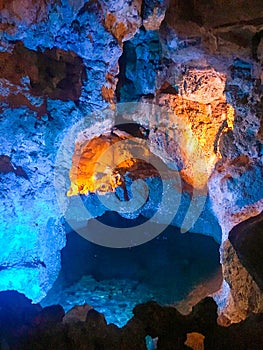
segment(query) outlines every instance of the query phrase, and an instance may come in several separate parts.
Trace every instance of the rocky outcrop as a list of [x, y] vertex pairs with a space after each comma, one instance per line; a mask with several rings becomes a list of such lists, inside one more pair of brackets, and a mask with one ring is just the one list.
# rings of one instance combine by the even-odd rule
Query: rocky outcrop
[[[262, 292], [253, 278], [244, 266], [240, 261], [235, 250], [229, 241], [226, 239], [221, 248], [221, 258], [223, 278], [230, 288], [227, 292], [227, 298], [219, 311], [219, 322], [223, 324], [228, 324], [234, 322], [239, 322], [244, 319], [253, 312], [256, 313], [262, 312], [263, 306], [263, 301]], [[223, 285], [223, 290], [221, 293], [225, 292]]]
[[229, 239], [235, 250], [241, 262], [246, 268], [262, 291], [263, 287], [262, 280], [263, 280], [262, 271], [260, 268], [261, 263], [263, 260], [262, 251], [261, 251], [263, 235], [262, 230], [262, 225], [263, 215], [261, 214], [246, 221], [241, 223], [235, 227], [231, 230], [229, 235]]
[[262, 286], [262, 274], [260, 268], [263, 259], [261, 250], [262, 236], [262, 215], [259, 215], [243, 222], [232, 229], [229, 235], [229, 239], [224, 242], [222, 249], [222, 256], [223, 276], [230, 287], [228, 300], [222, 309], [220, 318], [222, 322], [238, 322], [242, 319], [244, 319], [253, 312], [255, 313], [262, 312], [263, 307]]
[[84, 320], [74, 320], [62, 323], [63, 309], [58, 305], [42, 309], [39, 305], [32, 305], [29, 300], [14, 292], [0, 293], [0, 303], [1, 307], [0, 318], [1, 331], [0, 335], [2, 347], [12, 349], [46, 349], [47, 342], [50, 348], [85, 349], [97, 349], [98, 347], [117, 350], [135, 349], [146, 350], [145, 336], [150, 336], [156, 340], [156, 349], [160, 350], [183, 349], [197, 349], [198, 344], [204, 349], [238, 349], [251, 350], [256, 348], [262, 341], [262, 314], [254, 315], [250, 317], [244, 322], [225, 328], [217, 325], [217, 307], [212, 298], [205, 298], [195, 306], [189, 315], [183, 316], [174, 307], [163, 307], [154, 302], [150, 302], [136, 306], [133, 311], [134, 316], [122, 329], [112, 324], [107, 325], [103, 315], [93, 309], [89, 310]]
[[[85, 129], [88, 121], [82, 122], [70, 137], [64, 140], [62, 149], [68, 150], [60, 153], [58, 167], [58, 178], [70, 174], [71, 185], [63, 185], [63, 191], [60, 183], [57, 184], [58, 190], [63, 192], [61, 199], [61, 207], [64, 206], [67, 220], [77, 228], [77, 220], [84, 229], [91, 212], [93, 217], [101, 216], [109, 207], [109, 198], [103, 199], [105, 194], [116, 191], [118, 198], [117, 209], [120, 215], [132, 219], [136, 218], [141, 214], [156, 223], [165, 225], [164, 228], [171, 223], [180, 227], [184, 223], [187, 228], [194, 232], [199, 232], [213, 236], [216, 241], [220, 241], [220, 229], [211, 211], [211, 204], [206, 192], [207, 168], [205, 159], [191, 130], [186, 122], [164, 108], [160, 108], [153, 104], [133, 103], [122, 104], [115, 112], [108, 110], [104, 110], [104, 115], [111, 116], [115, 120], [122, 119], [125, 123], [112, 127], [110, 118], [107, 123], [98, 123]], [[74, 198], [78, 193], [87, 195], [83, 201], [87, 210], [85, 214], [81, 203]], [[97, 192], [98, 198], [102, 205], [92, 197], [92, 192]], [[137, 182], [136, 190], [132, 181], [142, 179], [146, 182]], [[165, 194], [161, 185], [161, 181], [169, 192]], [[187, 142], [189, 153], [181, 145]], [[171, 130], [174, 124], [178, 124], [178, 130]], [[191, 206], [191, 198], [195, 198], [195, 205]], [[148, 202], [144, 197], [146, 185]], [[166, 136], [166, 130], [170, 130], [170, 134]], [[194, 185], [189, 181], [191, 175]], [[75, 147], [74, 156], [70, 156]], [[184, 177], [184, 172], [190, 175]], [[68, 193], [69, 199], [64, 195]], [[64, 168], [67, 163], [68, 169]]]
[[262, 292], [252, 276], [246, 268], [246, 262], [240, 262], [237, 245], [233, 246], [234, 238], [232, 231], [239, 231], [239, 223], [243, 221], [247, 229], [245, 236], [253, 233], [253, 229], [247, 220], [251, 217], [256, 217], [262, 212], [262, 166], [258, 160], [252, 160], [246, 156], [241, 156], [233, 160], [217, 166], [209, 181], [210, 190], [209, 192], [212, 197], [214, 210], [217, 214], [222, 230], [221, 260], [223, 275], [228, 285], [223, 285], [221, 293], [222, 298], [221, 305], [221, 313], [225, 315], [226, 320], [234, 321], [238, 321], [245, 318], [250, 312], [256, 312], [262, 309]]
[[159, 29], [161, 24], [165, 17], [165, 15], [169, 2], [170, 1], [164, 0], [159, 1], [161, 0], [154, 1], [144, 0], [142, 4], [142, 15], [143, 25], [146, 30], [157, 30]]
[[63, 323], [71, 323], [78, 322], [80, 321], [85, 322], [88, 312], [94, 308], [88, 305], [89, 304], [85, 304], [81, 306], [77, 306], [77, 305], [74, 307], [69, 311], [66, 314], [63, 318]]

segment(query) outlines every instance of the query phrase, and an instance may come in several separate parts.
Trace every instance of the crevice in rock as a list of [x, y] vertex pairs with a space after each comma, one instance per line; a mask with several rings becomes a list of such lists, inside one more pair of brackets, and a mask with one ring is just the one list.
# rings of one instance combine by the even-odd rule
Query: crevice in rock
[[5, 270], [16, 268], [19, 269], [24, 268], [28, 268], [32, 269], [33, 268], [37, 269], [41, 267], [47, 268], [45, 262], [37, 258], [34, 258], [30, 261], [23, 261], [25, 260], [18, 261], [12, 264], [10, 264], [0, 265], [0, 271]]
[[121, 124], [122, 120], [118, 120], [117, 118], [115, 125], [111, 130], [111, 133], [118, 133], [118, 130], [121, 131], [125, 132], [129, 134], [134, 137], [142, 139], [147, 139], [149, 134], [149, 130], [148, 130], [139, 124], [135, 123], [126, 123], [128, 122]]
[[12, 172], [16, 174], [17, 176], [22, 177], [28, 180], [29, 178], [25, 170], [20, 166], [15, 166], [11, 161], [10, 157], [5, 155], [0, 155], [0, 173], [6, 174], [10, 172]]
[[100, 2], [97, 0], [90, 0], [86, 2], [83, 7], [79, 10], [78, 15], [79, 16], [83, 15], [86, 12], [91, 12], [96, 13], [97, 11], [101, 11], [102, 9]]
[[263, 24], [263, 20], [262, 17], [258, 17], [260, 18], [254, 18], [251, 20], [243, 20], [232, 22], [225, 23], [221, 25], [213, 27], [215, 29], [225, 28], [230, 29], [237, 26], [244, 26], [248, 25], [259, 26]]
[[125, 102], [138, 101], [143, 97], [147, 97], [155, 95], [157, 73], [161, 57], [161, 46], [158, 31], [146, 31], [142, 26], [139, 32], [130, 40], [123, 43], [123, 52], [119, 61], [119, 73], [118, 78], [119, 78], [116, 91], [117, 101], [120, 102]]
[[127, 42], [124, 42], [123, 45], [123, 50], [122, 54], [119, 59], [118, 63], [119, 67], [119, 72], [117, 76], [118, 81], [116, 87], [115, 93], [116, 95], [116, 99], [117, 103], [120, 102], [121, 102], [121, 90], [125, 84], [126, 80], [125, 71], [126, 71], [127, 59], [127, 52], [126, 48]]
[[[0, 77], [2, 80], [2, 84], [6, 91], [4, 95], [0, 96], [0, 100], [5, 101], [13, 108], [19, 107], [23, 105], [36, 112], [39, 117], [47, 113], [46, 102], [46, 98], [57, 99], [64, 101], [70, 100], [77, 101], [81, 94], [82, 83], [85, 78], [85, 69], [81, 58], [73, 52], [55, 48], [42, 51], [35, 51], [27, 49], [21, 42], [16, 42], [12, 53], [4, 52], [0, 52]], [[33, 97], [39, 97], [38, 101]]]

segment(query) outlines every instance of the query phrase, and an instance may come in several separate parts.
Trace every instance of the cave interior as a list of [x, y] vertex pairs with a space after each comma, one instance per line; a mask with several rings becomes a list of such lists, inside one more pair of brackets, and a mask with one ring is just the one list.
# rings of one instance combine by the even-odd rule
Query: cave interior
[[107, 350], [260, 349], [263, 343], [263, 91], [263, 0], [199, 0], [0, 0], [0, 231], [0, 347], [4, 350], [34, 349]]

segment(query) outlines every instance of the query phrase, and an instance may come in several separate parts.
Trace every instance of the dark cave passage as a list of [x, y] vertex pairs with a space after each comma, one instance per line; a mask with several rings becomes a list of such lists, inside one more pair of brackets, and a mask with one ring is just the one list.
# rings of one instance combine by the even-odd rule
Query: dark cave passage
[[[136, 304], [150, 300], [154, 300], [162, 304], [173, 304], [182, 300], [197, 286], [211, 279], [218, 271], [220, 266], [219, 259], [219, 245], [210, 237], [191, 233], [181, 234], [178, 228], [169, 225], [166, 230], [156, 238], [145, 244], [136, 247], [123, 249], [109, 248], [93, 244], [74, 232], [68, 233], [66, 246], [62, 252], [62, 267], [59, 277], [45, 299], [41, 303], [45, 305], [60, 303], [67, 310], [77, 304], [87, 303], [99, 311], [104, 313], [108, 322], [124, 325], [132, 315], [132, 309]], [[120, 227], [135, 226], [143, 222], [146, 218], [140, 217], [133, 220], [124, 219], [115, 212], [106, 212], [100, 219], [104, 224], [113, 225]]]

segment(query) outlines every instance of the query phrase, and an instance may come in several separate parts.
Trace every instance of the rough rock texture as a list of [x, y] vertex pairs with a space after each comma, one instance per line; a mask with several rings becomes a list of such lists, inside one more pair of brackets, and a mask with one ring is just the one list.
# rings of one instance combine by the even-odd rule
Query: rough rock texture
[[[211, 95], [200, 91], [201, 95], [205, 94], [206, 97], [204, 102], [200, 103], [200, 96], [198, 90], [195, 95], [192, 91], [189, 99], [161, 93], [158, 97], [158, 101], [160, 105], [167, 106], [172, 113], [176, 116], [176, 120], [183, 125], [185, 124], [191, 127], [185, 130], [182, 128], [180, 136], [170, 131], [173, 120], [172, 116], [170, 123], [159, 126], [155, 134], [151, 135], [153, 143], [158, 143], [159, 139], [162, 138], [162, 147], [172, 158], [175, 164], [180, 154], [182, 165], [180, 172], [184, 180], [195, 188], [201, 189], [206, 186], [208, 179], [212, 172], [215, 164], [221, 156], [219, 148], [217, 143], [224, 132], [233, 128], [233, 108], [225, 102], [224, 96], [220, 93], [221, 87], [215, 82], [217, 88], [212, 87], [210, 90]], [[186, 75], [183, 85], [187, 86], [186, 80], [190, 77]], [[167, 127], [171, 136], [167, 140]], [[189, 84], [187, 88], [192, 89], [194, 84]], [[213, 96], [218, 87], [218, 96]], [[176, 145], [176, 140], [178, 140], [179, 147], [174, 145], [173, 141]], [[206, 99], [212, 99], [209, 103], [205, 103]], [[203, 79], [207, 76], [204, 70]]]
[[230, 232], [229, 236], [229, 240], [224, 241], [222, 249], [222, 254], [223, 276], [230, 287], [227, 305], [224, 305], [223, 315], [221, 315], [221, 322], [229, 322], [233, 321], [238, 322], [242, 319], [246, 318], [252, 312], [261, 312], [263, 308], [262, 287], [262, 277], [261, 268], [263, 259], [261, 250], [262, 244], [262, 213], [261, 215], [251, 218], [234, 227]]
[[224, 1], [214, 1], [208, 2], [204, 0], [196, 2], [192, 0], [186, 3], [180, 0], [171, 0], [167, 14], [167, 22], [175, 28], [179, 35], [193, 37], [200, 36], [205, 48], [214, 53], [235, 54], [247, 56], [257, 50], [258, 43], [255, 42], [255, 38], [262, 29], [262, 5], [260, 0], [256, 0], [250, 3], [248, 8], [246, 0], [240, 0], [239, 2], [223, 0]]
[[[25, 22], [28, 26], [45, 20], [47, 16], [47, 2], [44, 0], [37, 1], [31, 0], [25, 0], [21, 1], [17, 0], [13, 0], [9, 1], [1, 1], [0, 6], [0, 10], [2, 19], [1, 23], [4, 29], [8, 25], [12, 26], [12, 24], [17, 23]], [[52, 3], [51, 1], [48, 3]]]
[[148, 0], [144, 0], [142, 5], [142, 17], [143, 21], [142, 23], [145, 29], [148, 30], [158, 30], [161, 24], [164, 19], [167, 7], [168, 7], [169, 1], [165, 0], [153, 0], [155, 1]]
[[[1, 173], [1, 262], [1, 289], [15, 289], [25, 293], [35, 301], [40, 300], [50, 288], [57, 277], [60, 267], [60, 251], [65, 243], [65, 233], [59, 220], [61, 215], [58, 211], [53, 184], [53, 170], [58, 146], [67, 128], [83, 117], [83, 113], [105, 106], [112, 97], [111, 89], [116, 85], [115, 78], [118, 73], [118, 59], [122, 51], [116, 39], [105, 27], [106, 11], [120, 5], [113, 1], [109, 7], [95, 2], [38, 2], [5, 2], [1, 3], [1, 51], [0, 55], [1, 69], [1, 109], [2, 113], [0, 122], [2, 153], [1, 161], [4, 169]], [[124, 19], [130, 7], [123, 10]], [[121, 14], [122, 6], [117, 9]]]
[[[1, 247], [0, 263], [1, 289], [13, 289], [25, 293], [35, 300], [40, 300], [54, 283], [60, 269], [60, 251], [65, 244], [65, 234], [64, 229], [59, 219], [59, 212], [56, 206], [56, 201], [52, 187], [53, 181], [53, 171], [54, 155], [50, 154], [50, 148], [54, 147], [55, 139], [63, 127], [63, 121], [49, 122], [48, 118], [44, 121], [38, 121], [35, 116], [29, 113], [25, 108], [21, 109], [19, 114], [16, 110], [15, 119], [11, 110], [6, 109], [2, 115], [2, 120], [0, 128], [1, 132], [0, 140], [4, 154], [8, 154], [11, 160], [6, 156], [0, 158], [7, 160], [5, 170], [0, 172], [1, 190], [1, 199], [0, 210], [2, 219], [0, 223]], [[45, 130], [51, 122], [53, 126], [53, 132], [47, 135]]]
[[[232, 296], [233, 320], [245, 317], [250, 311], [258, 310], [261, 298], [258, 281], [251, 263], [243, 259], [238, 247], [228, 241], [229, 232], [235, 225], [263, 211], [262, 191], [263, 131], [262, 112], [262, 89], [263, 83], [262, 66], [262, 0], [252, 0], [248, 7], [246, 1], [192, 1], [171, 0], [168, 7], [167, 1], [103, 1], [67, 0], [29, 1], [4, 1], [0, 2], [0, 47], [0, 133], [1, 153], [0, 157], [1, 217], [1, 244], [0, 265], [1, 289], [17, 289], [36, 301], [42, 298], [55, 280], [60, 267], [59, 253], [65, 243], [65, 234], [55, 196], [53, 181], [55, 158], [62, 141], [68, 130], [86, 114], [110, 106], [113, 111], [116, 102], [138, 101], [153, 102], [167, 109], [166, 119], [150, 124], [147, 115], [137, 115], [137, 123], [149, 131], [150, 150], [172, 169], [179, 169], [184, 180], [182, 207], [187, 208], [197, 190], [209, 194], [205, 208], [194, 231], [213, 235], [219, 242], [221, 233], [216, 224], [218, 219], [222, 232], [222, 260], [225, 280], [218, 303], [228, 302], [226, 295]], [[92, 138], [110, 130], [114, 124], [111, 113], [100, 113], [86, 121], [85, 128], [94, 128]], [[247, 289], [238, 300], [237, 296], [240, 273], [246, 281]], [[156, 204], [151, 196], [145, 215], [150, 215]], [[202, 151], [205, 161], [198, 165], [199, 154], [197, 148]], [[71, 164], [63, 164], [64, 175], [69, 172]], [[104, 212], [105, 208], [97, 207], [94, 217]], [[73, 155], [74, 145], [63, 150]], [[230, 273], [235, 261], [238, 273]], [[250, 298], [249, 289], [255, 291], [256, 298]], [[175, 220], [174, 224], [179, 225], [183, 220]], [[157, 188], [156, 179], [151, 188]], [[211, 206], [215, 215], [211, 214]]]
[[104, 10], [105, 22], [105, 27], [117, 38], [120, 43], [129, 39], [133, 37], [136, 32], [141, 25], [142, 19], [140, 15], [141, 14], [142, 0], [134, 0], [128, 2], [124, 0], [120, 1], [113, 0], [109, 2], [107, 1], [102, 1], [102, 6]]
[[[250, 312], [257, 311], [262, 309], [262, 292], [250, 274], [239, 260], [237, 253], [228, 239], [228, 235], [232, 228], [237, 224], [261, 213], [263, 204], [262, 199], [262, 164], [257, 160], [252, 160], [246, 156], [240, 156], [232, 160], [218, 166], [212, 175], [209, 182], [210, 190], [210, 194], [214, 203], [214, 208], [222, 228], [222, 233], [221, 260], [223, 267], [223, 275], [229, 286], [223, 284], [222, 291], [222, 299], [221, 312], [225, 315], [228, 320], [236, 321], [245, 318]], [[249, 225], [247, 229], [247, 234], [253, 233]], [[226, 301], [226, 295], [229, 295]], [[248, 247], [248, 250], [252, 249]]]
[[47, 98], [58, 99], [65, 101], [70, 100], [77, 101], [81, 94], [82, 82], [85, 75], [84, 67], [81, 59], [73, 52], [61, 50], [56, 48], [48, 49], [43, 52], [30, 50], [26, 48], [19, 40], [14, 46], [12, 53], [7, 52], [1, 53], [0, 59], [1, 63], [0, 76], [1, 92], [0, 99], [3, 103], [12, 108], [17, 108], [24, 106], [37, 113], [37, 118], [40, 119], [47, 114], [50, 119], [50, 114], [47, 109]]
[[223, 242], [221, 258], [223, 277], [230, 287], [228, 299], [226, 304], [221, 312], [219, 311], [219, 321], [223, 323], [235, 322], [239, 322], [244, 319], [253, 312], [256, 313], [263, 311], [263, 301], [262, 292], [251, 275], [248, 272], [240, 262], [236, 252], [230, 242], [227, 240]]

